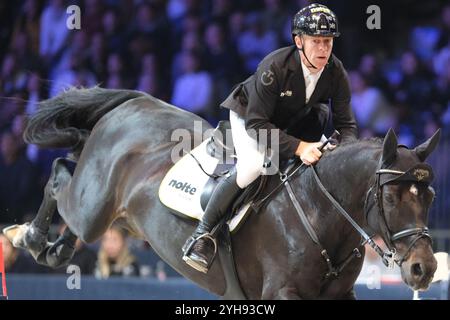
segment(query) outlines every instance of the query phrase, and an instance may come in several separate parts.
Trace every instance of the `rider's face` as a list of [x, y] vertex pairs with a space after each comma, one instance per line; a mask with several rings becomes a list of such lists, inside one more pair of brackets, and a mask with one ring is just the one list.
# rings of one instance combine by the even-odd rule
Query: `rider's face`
[[[312, 36], [306, 35], [296, 36], [295, 41], [298, 48], [300, 48], [303, 46], [307, 57], [312, 64], [318, 68], [317, 70], [311, 69], [312, 72], [317, 71], [323, 68], [327, 63], [332, 51], [333, 43], [333, 37]], [[301, 53], [303, 63], [309, 67], [310, 65], [305, 58], [303, 53]]]

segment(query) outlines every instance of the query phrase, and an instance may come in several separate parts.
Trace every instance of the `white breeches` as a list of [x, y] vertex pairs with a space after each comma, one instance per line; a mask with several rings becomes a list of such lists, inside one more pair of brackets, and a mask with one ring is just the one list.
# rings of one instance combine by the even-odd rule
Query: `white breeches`
[[233, 140], [237, 158], [236, 168], [237, 174], [236, 182], [240, 188], [245, 188], [262, 174], [265, 155], [265, 148], [263, 147], [259, 149], [257, 141], [249, 136], [246, 130], [244, 119], [240, 118], [238, 114], [230, 110], [230, 121]]

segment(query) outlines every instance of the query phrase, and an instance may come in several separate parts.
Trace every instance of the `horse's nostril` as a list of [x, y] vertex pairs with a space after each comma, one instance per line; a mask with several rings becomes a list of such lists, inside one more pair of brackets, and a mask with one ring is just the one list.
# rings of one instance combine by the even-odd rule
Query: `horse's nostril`
[[416, 263], [411, 266], [411, 274], [416, 277], [420, 277], [423, 276], [423, 269], [420, 263]]

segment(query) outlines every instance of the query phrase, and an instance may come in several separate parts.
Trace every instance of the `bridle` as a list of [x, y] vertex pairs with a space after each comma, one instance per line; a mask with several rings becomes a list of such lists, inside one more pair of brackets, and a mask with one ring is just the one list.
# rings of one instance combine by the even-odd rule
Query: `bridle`
[[[383, 239], [389, 249], [389, 253], [382, 252], [380, 247], [376, 248], [371, 245], [382, 258], [385, 265], [392, 267], [394, 261], [401, 267], [402, 263], [406, 260], [412, 248], [416, 242], [422, 238], [426, 238], [432, 243], [432, 238], [427, 227], [406, 228], [393, 234], [392, 233], [387, 223], [383, 202], [383, 186], [397, 181], [407, 181], [415, 183], [423, 182], [429, 184], [432, 179], [432, 168], [426, 164], [421, 163], [406, 171], [379, 168], [376, 172], [376, 178], [375, 185], [368, 190], [364, 204], [364, 209], [367, 222], [368, 220], [368, 215], [373, 206], [367, 206], [372, 194], [377, 208], [377, 212], [381, 221], [380, 225], [384, 235]], [[406, 251], [402, 256], [397, 253], [395, 247], [394, 242], [409, 237], [413, 237], [409, 243]], [[410, 174], [416, 172], [420, 172], [429, 174], [425, 177], [417, 174]]]

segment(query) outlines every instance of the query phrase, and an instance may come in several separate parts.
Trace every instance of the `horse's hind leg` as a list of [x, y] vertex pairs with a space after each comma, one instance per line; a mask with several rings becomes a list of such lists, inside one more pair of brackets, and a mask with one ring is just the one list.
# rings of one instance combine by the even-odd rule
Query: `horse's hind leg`
[[73, 257], [75, 250], [75, 244], [77, 237], [67, 226], [63, 234], [59, 236], [57, 240], [53, 243], [48, 243], [41, 254], [40, 254], [36, 260], [38, 263], [54, 268], [56, 268], [67, 265]]
[[44, 196], [43, 201], [34, 220], [30, 224], [26, 224], [19, 226], [13, 226], [4, 230], [5, 235], [11, 240], [14, 246], [23, 248], [29, 251], [38, 263], [55, 268], [63, 265], [69, 262], [73, 255], [76, 238], [76, 236], [67, 228], [63, 235], [60, 236], [54, 244], [47, 241], [48, 233], [52, 218], [56, 210], [57, 203], [56, 196], [70, 181], [71, 177], [70, 173], [66, 166], [64, 158], [57, 158], [53, 163], [50, 177], [44, 190]]

